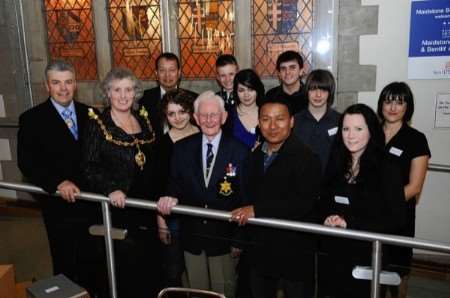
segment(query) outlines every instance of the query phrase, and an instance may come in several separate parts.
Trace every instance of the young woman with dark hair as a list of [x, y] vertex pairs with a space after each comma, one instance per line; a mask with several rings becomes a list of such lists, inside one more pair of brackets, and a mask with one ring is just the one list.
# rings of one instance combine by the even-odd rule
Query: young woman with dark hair
[[[161, 119], [163, 119], [164, 125], [168, 125], [169, 131], [161, 137], [156, 147], [157, 165], [159, 172], [157, 184], [161, 186], [161, 195], [165, 194], [169, 176], [170, 159], [172, 155], [174, 144], [178, 141], [191, 135], [199, 132], [198, 127], [193, 124], [193, 103], [195, 99], [192, 94], [181, 89], [169, 90], [162, 98], [161, 107]], [[158, 214], [157, 219], [159, 238], [162, 244], [163, 285], [167, 287], [176, 287], [182, 286], [182, 275], [184, 271], [184, 262], [183, 251], [180, 240], [178, 220], [174, 216], [166, 218]]]
[[[391, 233], [397, 230], [404, 222], [404, 210], [402, 206], [404, 199], [404, 195], [398, 168], [390, 164], [385, 157], [384, 150], [384, 136], [375, 112], [369, 107], [363, 104], [356, 104], [347, 108], [340, 120], [337, 134], [328, 165], [320, 200], [323, 223], [328, 226], [384, 233]], [[367, 242], [338, 238], [327, 238], [322, 242], [323, 252], [319, 260], [320, 267], [319, 280], [322, 297], [370, 297], [370, 282], [354, 279], [351, 272], [355, 266], [371, 266], [371, 245]]]
[[[401, 170], [401, 176], [404, 188], [405, 199], [404, 204], [406, 211], [406, 224], [400, 229], [399, 234], [405, 236], [414, 237], [415, 233], [415, 211], [425, 179], [429, 160], [431, 155], [425, 135], [408, 124], [412, 117], [414, 112], [414, 101], [412, 91], [406, 83], [402, 82], [394, 82], [385, 86], [380, 95], [378, 102], [378, 115], [381, 120], [383, 129], [386, 139], [386, 143], [385, 150], [389, 159], [398, 165]], [[405, 247], [390, 247], [393, 265], [391, 269], [398, 272], [402, 278], [402, 282], [399, 287], [390, 287], [391, 297], [406, 297], [407, 291], [407, 283], [410, 270], [412, 255], [412, 249]]]
[[263, 99], [264, 95], [264, 86], [259, 77], [252, 69], [245, 69], [238, 72], [235, 76], [233, 86], [233, 93], [236, 100], [236, 106], [230, 109], [229, 113], [230, 113], [224, 128], [227, 132], [232, 134], [237, 139], [251, 149], [255, 147], [259, 142], [260, 134], [258, 126], [258, 107]]

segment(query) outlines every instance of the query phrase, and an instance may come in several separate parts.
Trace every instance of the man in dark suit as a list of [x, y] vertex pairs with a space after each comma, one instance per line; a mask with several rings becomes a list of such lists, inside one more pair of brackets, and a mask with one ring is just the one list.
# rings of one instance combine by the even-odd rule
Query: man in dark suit
[[[161, 109], [160, 105], [162, 98], [167, 91], [179, 88], [179, 86], [181, 75], [181, 68], [179, 59], [175, 54], [168, 52], [163, 53], [156, 59], [155, 64], [158, 86], [144, 91], [143, 97], [139, 101], [139, 105], [145, 107], [149, 114], [151, 123], [156, 135], [157, 139], [163, 135], [165, 126], [162, 120], [161, 113]], [[197, 94], [188, 90], [183, 90], [189, 93], [191, 93], [193, 98], [197, 98]]]
[[[235, 209], [232, 213], [232, 220], [237, 222], [241, 225], [245, 225], [249, 219], [254, 217], [273, 218], [306, 222], [312, 222], [316, 219], [315, 209], [321, 177], [321, 167], [319, 159], [291, 132], [294, 121], [287, 102], [276, 98], [268, 98], [260, 108], [259, 126], [266, 141], [252, 152], [249, 164], [249, 196], [253, 201], [251, 205]], [[276, 297], [277, 287], [279, 283], [287, 297], [313, 297], [314, 281], [314, 262], [315, 242], [314, 237], [308, 234], [277, 229], [254, 227], [249, 227], [248, 233], [253, 245], [247, 249], [250, 262], [250, 284], [253, 297], [263, 298]]]
[[[212, 91], [206, 91], [197, 98], [194, 104], [194, 118], [201, 129], [200, 133], [184, 139], [175, 144], [171, 164], [171, 170], [167, 196], [160, 198], [158, 205], [159, 211], [163, 214], [170, 214], [171, 208], [178, 203], [199, 207], [230, 211], [242, 205], [245, 200], [245, 171], [248, 154], [247, 148], [239, 142], [223, 134], [221, 128], [225, 121], [227, 116], [224, 106], [224, 101]], [[227, 222], [190, 217], [182, 218], [181, 227], [185, 254], [186, 267], [191, 288], [210, 289], [217, 292], [225, 293], [227, 297], [234, 297], [234, 268], [232, 258], [239, 251], [231, 247], [237, 227]]]
[[50, 63], [45, 70], [46, 80], [46, 88], [50, 97], [44, 102], [23, 113], [19, 119], [19, 124], [17, 152], [18, 165], [24, 176], [32, 183], [41, 187], [51, 195], [58, 190], [63, 198], [41, 195], [35, 196], [41, 204], [43, 217], [47, 232], [52, 257], [54, 274], [62, 273], [75, 282], [88, 289], [92, 287], [87, 265], [91, 261], [86, 257], [92, 254], [93, 248], [90, 244], [88, 230], [90, 219], [94, 216], [95, 204], [76, 200], [76, 195], [80, 193], [82, 183], [80, 167], [81, 153], [81, 141], [88, 118], [88, 106], [73, 100], [76, 87], [75, 72], [73, 66], [63, 60], [57, 60]]

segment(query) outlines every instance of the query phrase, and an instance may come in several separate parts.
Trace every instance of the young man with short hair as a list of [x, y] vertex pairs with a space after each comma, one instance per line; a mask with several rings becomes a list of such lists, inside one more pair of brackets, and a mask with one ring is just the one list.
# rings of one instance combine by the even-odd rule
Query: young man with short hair
[[234, 77], [239, 70], [238, 64], [234, 56], [230, 54], [223, 54], [218, 57], [216, 61], [216, 78], [221, 90], [216, 93], [217, 95], [221, 96], [225, 103], [225, 108], [228, 112], [232, 106], [234, 106], [236, 101], [234, 99], [233, 91], [233, 87]]
[[266, 93], [266, 97], [271, 98], [277, 97], [286, 99], [291, 104], [293, 115], [306, 108], [308, 103], [303, 91], [303, 84], [301, 79], [305, 72], [304, 67], [304, 62], [301, 54], [295, 51], [286, 51], [279, 55], [276, 64], [276, 68], [281, 85], [278, 86], [271, 89]]

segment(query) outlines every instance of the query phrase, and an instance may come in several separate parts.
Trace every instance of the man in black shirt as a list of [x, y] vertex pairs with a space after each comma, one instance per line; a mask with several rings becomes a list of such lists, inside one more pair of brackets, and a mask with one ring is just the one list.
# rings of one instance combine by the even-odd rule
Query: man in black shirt
[[304, 64], [302, 56], [297, 51], [286, 51], [279, 55], [276, 63], [276, 67], [281, 84], [280, 85], [269, 90], [266, 94], [266, 98], [284, 98], [289, 102], [292, 109], [293, 115], [306, 108], [308, 102], [306, 97], [303, 93], [303, 85], [301, 78], [304, 74]]
[[[143, 97], [139, 101], [139, 105], [145, 107], [150, 116], [150, 120], [157, 138], [159, 138], [164, 132], [164, 123], [162, 123], [160, 106], [161, 100], [165, 93], [170, 90], [179, 88], [179, 84], [181, 76], [181, 68], [179, 59], [175, 54], [168, 52], [163, 53], [157, 58], [155, 63], [158, 86], [144, 91]], [[185, 91], [192, 94], [195, 99], [199, 95], [195, 93], [185, 89]]]
[[[260, 108], [259, 117], [259, 126], [265, 141], [252, 152], [249, 160], [248, 183], [247, 189], [251, 204], [232, 210], [232, 220], [241, 225], [245, 225], [249, 218], [272, 218], [304, 222], [313, 222], [317, 216], [315, 206], [318, 197], [321, 178], [320, 162], [317, 156], [292, 133], [294, 118], [290, 111], [289, 106], [286, 100], [275, 98], [267, 98]], [[314, 256], [316, 245], [314, 237], [309, 234], [264, 227], [248, 227], [248, 245], [246, 249], [248, 254], [250, 270], [250, 285], [253, 297], [262, 298], [270, 298], [275, 297], [279, 285], [283, 290], [286, 297], [308, 298], [313, 296], [314, 282]]]

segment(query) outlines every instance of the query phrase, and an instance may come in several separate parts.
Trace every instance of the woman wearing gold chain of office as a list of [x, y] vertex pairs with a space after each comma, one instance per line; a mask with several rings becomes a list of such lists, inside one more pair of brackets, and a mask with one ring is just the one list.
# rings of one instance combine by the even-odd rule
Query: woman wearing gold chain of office
[[85, 176], [91, 191], [108, 196], [112, 205], [117, 208], [112, 209], [112, 223], [114, 227], [128, 230], [127, 237], [123, 240], [115, 242], [115, 251], [118, 293], [120, 297], [155, 297], [160, 286], [159, 279], [160, 271], [158, 259], [159, 255], [155, 214], [148, 210], [124, 207], [127, 197], [152, 200], [159, 195], [158, 185], [154, 183], [157, 172], [154, 166], [154, 152], [155, 136], [148, 117], [148, 112], [144, 108], [136, 110], [137, 100], [143, 94], [139, 82], [131, 70], [120, 68], [114, 68], [107, 74], [101, 85], [103, 96], [106, 100], [107, 106], [100, 115], [91, 110], [89, 114], [90, 119], [88, 124], [86, 142], [83, 147], [83, 165]]

